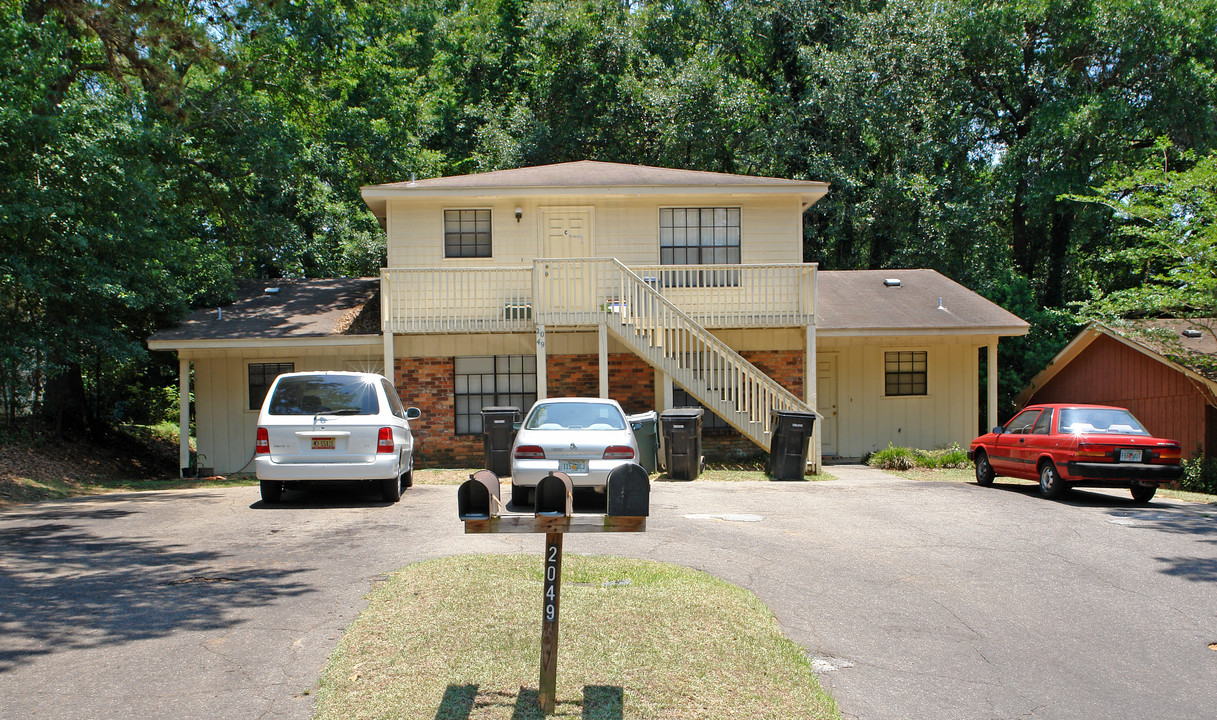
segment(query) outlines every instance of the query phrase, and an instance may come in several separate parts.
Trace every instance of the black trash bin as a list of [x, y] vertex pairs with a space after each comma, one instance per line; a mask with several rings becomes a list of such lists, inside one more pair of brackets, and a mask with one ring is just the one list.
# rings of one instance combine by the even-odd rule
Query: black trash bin
[[700, 474], [702, 458], [702, 408], [675, 408], [661, 412], [660, 419], [666, 472], [670, 479], [693, 480]]
[[771, 437], [769, 458], [767, 464], [767, 473], [776, 479], [783, 480], [798, 480], [804, 477], [807, 461], [809, 445], [816, 417], [815, 413], [795, 411], [773, 410], [771, 416]]
[[520, 417], [520, 409], [513, 406], [491, 406], [482, 408], [485, 467], [499, 477], [509, 476], [511, 472], [511, 450]]

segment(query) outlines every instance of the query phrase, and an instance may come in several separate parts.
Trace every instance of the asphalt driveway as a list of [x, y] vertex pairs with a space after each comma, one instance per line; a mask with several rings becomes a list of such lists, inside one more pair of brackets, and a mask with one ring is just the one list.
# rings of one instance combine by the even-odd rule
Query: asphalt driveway
[[[1031, 486], [994, 486], [905, 481], [862, 467], [836, 467], [836, 481], [805, 483], [654, 483], [647, 533], [570, 536], [565, 551], [643, 557], [699, 568], [753, 590], [773, 610], [788, 636], [807, 649], [847, 718], [1211, 718], [1217, 702], [1217, 560], [1217, 510], [1162, 499], [1139, 507], [1119, 493], [1078, 492], [1066, 503], [1040, 500]], [[543, 538], [529, 535], [464, 535], [456, 516], [455, 487], [412, 487], [397, 506], [325, 492], [296, 497], [284, 507], [263, 508], [254, 488], [115, 495], [36, 505], [0, 513], [0, 718], [308, 718], [319, 673], [344, 628], [363, 609], [363, 596], [384, 574], [414, 561], [452, 554], [522, 552], [541, 555]]]

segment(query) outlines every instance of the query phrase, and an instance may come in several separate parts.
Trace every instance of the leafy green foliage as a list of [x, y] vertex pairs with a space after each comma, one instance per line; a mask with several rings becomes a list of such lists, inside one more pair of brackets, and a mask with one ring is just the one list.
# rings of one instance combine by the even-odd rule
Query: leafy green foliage
[[[598, 0], [0, 0], [0, 157], [6, 176], [0, 192], [0, 385], [6, 418], [36, 409], [59, 422], [107, 423], [132, 387], [174, 386], [172, 358], [148, 355], [140, 341], [190, 309], [229, 297], [237, 277], [310, 277], [375, 274], [384, 261], [384, 233], [360, 200], [360, 185], [569, 160], [592, 159], [828, 181], [831, 193], [806, 213], [804, 256], [827, 269], [933, 267], [1032, 322], [1031, 334], [1001, 342], [1002, 409], [1072, 334], [1078, 320], [1063, 309], [1086, 300], [1086, 315], [1199, 311], [1212, 305], [1211, 217], [1212, 151], [1217, 145], [1217, 1], [1163, 3], [1152, 0], [951, 0], [928, 4], [904, 0], [745, 0], [729, 3]], [[1166, 153], [1168, 183], [1155, 179]]]

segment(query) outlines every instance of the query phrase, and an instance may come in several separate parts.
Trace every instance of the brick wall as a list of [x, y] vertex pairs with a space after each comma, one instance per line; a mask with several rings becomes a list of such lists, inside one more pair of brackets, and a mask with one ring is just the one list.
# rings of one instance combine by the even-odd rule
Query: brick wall
[[[742, 351], [740, 355], [801, 399], [803, 395], [803, 352], [795, 350], [789, 351]], [[703, 453], [708, 462], [736, 462], [756, 458], [766, 452], [732, 428], [708, 430], [703, 432]]]
[[482, 467], [484, 460], [483, 442], [481, 436], [456, 436], [454, 424], [454, 358], [429, 357], [425, 358], [398, 358], [395, 362], [395, 386], [404, 404], [417, 407], [422, 411], [422, 416], [410, 423], [416, 441], [415, 462], [417, 467]]
[[[431, 357], [426, 358], [400, 358], [396, 361], [394, 382], [404, 404], [420, 408], [423, 416], [411, 423], [417, 444], [416, 464], [421, 467], [479, 467], [484, 463], [482, 436], [456, 436], [454, 425], [454, 358]], [[610, 397], [618, 401], [629, 415], [654, 409], [654, 371], [640, 358], [631, 354], [611, 354], [608, 361]], [[548, 355], [547, 372], [550, 397], [575, 396], [597, 397], [599, 393], [598, 358], [593, 354], [579, 355]], [[803, 353], [799, 351], [754, 351], [741, 354], [800, 398], [803, 392]], [[703, 436], [703, 452], [710, 461], [736, 461], [757, 456], [762, 450], [732, 429], [710, 431]]]

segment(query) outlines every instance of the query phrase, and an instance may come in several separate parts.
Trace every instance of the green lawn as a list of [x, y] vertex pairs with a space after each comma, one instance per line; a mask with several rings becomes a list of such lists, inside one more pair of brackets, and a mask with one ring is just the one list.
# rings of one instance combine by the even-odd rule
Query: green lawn
[[[563, 560], [555, 716], [568, 718], [706, 720], [722, 718], [823, 719], [840, 717], [834, 702], [820, 687], [805, 652], [782, 635], [770, 611], [751, 593], [701, 572], [647, 561], [566, 554]], [[369, 606], [346, 632], [324, 672], [313, 716], [319, 720], [372, 718], [505, 719], [543, 718], [538, 703], [542, 593], [542, 543], [536, 555], [449, 557], [408, 566], [372, 591]]]

